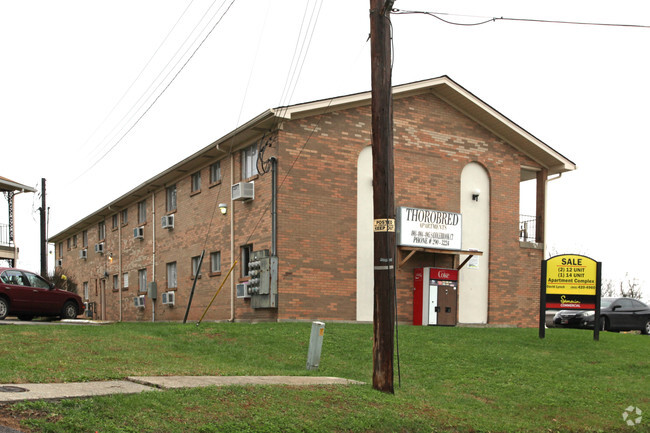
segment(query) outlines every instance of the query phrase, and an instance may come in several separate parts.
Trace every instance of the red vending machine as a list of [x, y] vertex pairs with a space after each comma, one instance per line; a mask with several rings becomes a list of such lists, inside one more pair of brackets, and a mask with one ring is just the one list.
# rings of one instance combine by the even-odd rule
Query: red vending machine
[[437, 325], [455, 326], [457, 323], [458, 289], [458, 271], [453, 269], [427, 268], [416, 268], [414, 271], [414, 281], [413, 324], [418, 326]]

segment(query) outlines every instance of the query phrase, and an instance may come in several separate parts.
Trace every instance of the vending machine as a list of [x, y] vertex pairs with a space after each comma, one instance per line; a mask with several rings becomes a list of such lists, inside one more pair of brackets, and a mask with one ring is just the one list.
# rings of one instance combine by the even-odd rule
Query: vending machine
[[458, 270], [450, 269], [428, 268], [416, 268], [414, 271], [414, 281], [413, 324], [418, 326], [437, 325], [455, 326], [457, 322], [458, 290]]

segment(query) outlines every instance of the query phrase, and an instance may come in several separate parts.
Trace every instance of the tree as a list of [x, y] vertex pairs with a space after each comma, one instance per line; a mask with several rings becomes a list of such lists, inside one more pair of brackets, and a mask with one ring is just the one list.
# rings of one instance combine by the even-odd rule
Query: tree
[[616, 282], [610, 279], [607, 280], [603, 280], [601, 287], [602, 296], [607, 297], [626, 297], [640, 300], [644, 294], [637, 278], [631, 278], [626, 272], [624, 280]]

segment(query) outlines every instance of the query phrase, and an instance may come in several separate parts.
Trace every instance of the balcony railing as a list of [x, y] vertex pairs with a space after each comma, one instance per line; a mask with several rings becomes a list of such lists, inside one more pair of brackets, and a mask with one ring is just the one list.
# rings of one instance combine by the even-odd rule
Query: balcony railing
[[537, 242], [536, 236], [539, 217], [526, 215], [520, 215], [519, 230], [519, 240], [522, 242]]
[[5, 246], [13, 246], [13, 242], [11, 242], [10, 238], [10, 234], [9, 225], [5, 224], [0, 224], [0, 245]]

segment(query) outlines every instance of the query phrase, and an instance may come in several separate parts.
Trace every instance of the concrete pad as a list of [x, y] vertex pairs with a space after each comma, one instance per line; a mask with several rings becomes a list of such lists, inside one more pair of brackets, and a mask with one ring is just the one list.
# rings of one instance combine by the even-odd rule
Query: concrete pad
[[119, 381], [102, 381], [75, 383], [35, 384], [10, 384], [0, 385], [0, 390], [4, 387], [9, 389], [20, 388], [27, 390], [25, 391], [17, 390], [13, 392], [0, 392], [0, 402], [10, 402], [30, 400], [55, 399], [81, 397], [89, 397], [114, 394], [131, 394], [146, 391], [159, 391], [159, 389], [147, 386], [130, 381], [117, 380]]
[[170, 376], [148, 377], [139, 376], [137, 377], [130, 377], [127, 379], [144, 385], [153, 386], [164, 389], [185, 388], [212, 386], [253, 385], [277, 385], [300, 386], [329, 385], [342, 385], [363, 384], [363, 382], [334, 377], [294, 376]]

